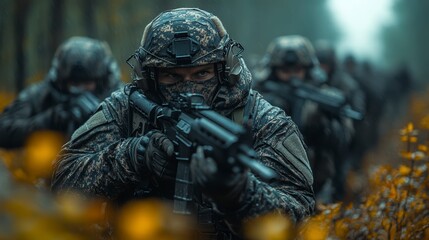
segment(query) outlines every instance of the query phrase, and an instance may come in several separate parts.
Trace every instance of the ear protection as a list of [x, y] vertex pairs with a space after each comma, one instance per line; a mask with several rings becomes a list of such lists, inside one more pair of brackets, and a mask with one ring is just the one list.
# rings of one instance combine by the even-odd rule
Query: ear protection
[[[152, 67], [142, 66], [146, 53], [141, 46], [134, 52], [134, 54], [129, 57], [126, 61], [128, 65], [132, 68], [132, 77], [133, 83], [138, 89], [142, 89], [144, 93], [153, 99], [154, 98], [158, 99], [159, 98], [156, 93], [158, 89], [156, 77], [156, 70]], [[134, 64], [131, 63], [131, 60], [134, 60]]]

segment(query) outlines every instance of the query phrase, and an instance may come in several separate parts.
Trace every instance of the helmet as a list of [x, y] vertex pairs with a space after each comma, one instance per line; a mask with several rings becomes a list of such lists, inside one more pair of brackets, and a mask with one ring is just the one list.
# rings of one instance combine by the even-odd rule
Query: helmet
[[[242, 68], [239, 58], [243, 49], [241, 45], [230, 38], [225, 29], [221, 21], [213, 14], [197, 8], [179, 8], [163, 12], [153, 19], [145, 28], [141, 41], [140, 46], [136, 51], [127, 61], [134, 71], [133, 81], [150, 97], [154, 97], [154, 95], [159, 95], [158, 85], [156, 79], [156, 68], [166, 68], [189, 67], [215, 63], [216, 71], [220, 84], [235, 84], [240, 75]], [[137, 61], [136, 65], [130, 64], [129, 60], [133, 58]]]
[[336, 65], [336, 52], [332, 44], [325, 40], [317, 40], [315, 44], [316, 55], [320, 63], [323, 64], [329, 65], [331, 67], [335, 67]]
[[308, 39], [299, 35], [289, 35], [287, 36], [281, 36], [276, 38], [269, 44], [266, 55], [263, 60], [264, 64], [270, 68], [268, 75], [272, 74], [272, 69], [284, 66], [303, 66], [306, 70], [306, 79], [312, 81], [316, 84], [320, 84], [325, 82], [327, 77], [323, 70], [321, 69], [313, 47]]
[[281, 36], [276, 38], [272, 41], [268, 47], [267, 53], [269, 58], [268, 64], [272, 67], [276, 67], [288, 65], [298, 65], [302, 66], [306, 68], [310, 68], [317, 64], [317, 59], [313, 47], [308, 39], [304, 37], [297, 35], [291, 35], [289, 36]]
[[58, 48], [53, 59], [49, 77], [61, 91], [68, 92], [67, 84], [72, 83], [82, 83], [95, 81], [96, 85], [95, 94], [102, 95], [105, 89], [112, 89], [119, 84], [120, 72], [117, 64], [112, 55], [110, 48], [107, 43], [98, 40], [85, 37], [71, 37]]
[[324, 69], [327, 71], [327, 75], [331, 78], [333, 74], [336, 70], [337, 66], [336, 52], [333, 45], [328, 42], [329, 41], [323, 40], [317, 40], [315, 44], [316, 54], [320, 64], [326, 65], [329, 69]]

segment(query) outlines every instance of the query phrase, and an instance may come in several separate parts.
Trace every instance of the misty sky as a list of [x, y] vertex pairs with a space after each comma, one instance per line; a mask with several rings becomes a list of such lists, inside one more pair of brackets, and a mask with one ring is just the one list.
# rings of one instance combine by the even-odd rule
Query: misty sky
[[382, 27], [394, 23], [394, 17], [392, 11], [392, 7], [395, 1], [396, 0], [346, 0], [328, 0], [328, 5], [333, 14], [334, 19], [338, 27], [342, 37], [338, 43], [338, 51], [340, 55], [351, 52], [360, 57], [369, 58], [373, 60], [378, 60], [381, 53], [381, 48], [379, 36]]

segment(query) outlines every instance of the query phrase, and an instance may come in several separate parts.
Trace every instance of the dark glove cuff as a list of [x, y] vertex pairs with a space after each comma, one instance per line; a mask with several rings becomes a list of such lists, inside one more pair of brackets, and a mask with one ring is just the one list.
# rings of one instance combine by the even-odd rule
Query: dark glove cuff
[[246, 172], [240, 180], [241, 181], [237, 182], [233, 188], [229, 189], [229, 191], [222, 194], [217, 194], [212, 197], [216, 205], [216, 209], [217, 209], [221, 212], [229, 212], [238, 210], [236, 209], [241, 209], [243, 205], [246, 205], [246, 195], [248, 194], [248, 190], [251, 183], [251, 179], [249, 176], [249, 172]]
[[66, 110], [65, 112], [64, 107], [61, 103], [49, 109], [45, 112], [46, 114], [45, 116], [46, 120], [45, 124], [48, 123], [51, 129], [56, 130], [63, 130], [71, 120], [68, 115]]
[[57, 126], [57, 124], [55, 124], [54, 117], [54, 108], [50, 108], [45, 111], [40, 113], [33, 117], [33, 121], [29, 124], [30, 131], [34, 131], [42, 129], [61, 130], [61, 126]]

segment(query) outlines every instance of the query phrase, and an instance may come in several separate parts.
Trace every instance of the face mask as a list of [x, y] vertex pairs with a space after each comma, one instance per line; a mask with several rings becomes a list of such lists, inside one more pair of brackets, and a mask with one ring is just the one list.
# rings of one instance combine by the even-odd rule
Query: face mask
[[164, 97], [167, 102], [171, 101], [173, 95], [180, 93], [195, 93], [202, 94], [204, 98], [207, 105], [210, 105], [216, 93], [217, 87], [219, 83], [216, 76], [212, 78], [205, 81], [183, 81], [173, 84], [166, 85], [162, 84], [159, 85], [160, 92]]

